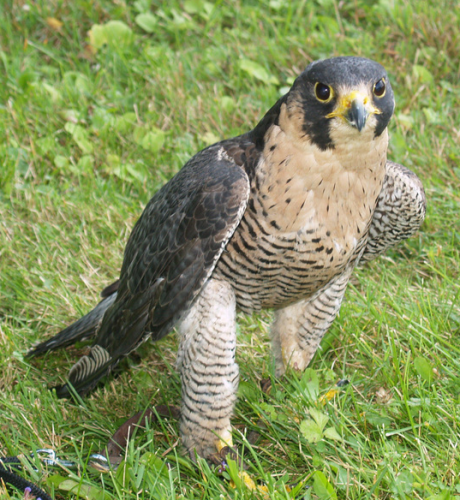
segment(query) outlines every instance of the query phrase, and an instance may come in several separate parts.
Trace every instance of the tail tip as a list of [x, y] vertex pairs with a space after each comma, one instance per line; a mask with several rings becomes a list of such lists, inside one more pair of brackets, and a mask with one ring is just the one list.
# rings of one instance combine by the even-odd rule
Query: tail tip
[[49, 340], [35, 344], [25, 353], [24, 358], [30, 358], [42, 355], [49, 351], [54, 349], [55, 347], [56, 341], [53, 339], [49, 339]]
[[59, 399], [70, 399], [72, 395], [70, 388], [68, 384], [61, 384], [63, 385], [59, 385], [51, 387], [50, 386], [50, 390], [55, 390], [56, 394]]

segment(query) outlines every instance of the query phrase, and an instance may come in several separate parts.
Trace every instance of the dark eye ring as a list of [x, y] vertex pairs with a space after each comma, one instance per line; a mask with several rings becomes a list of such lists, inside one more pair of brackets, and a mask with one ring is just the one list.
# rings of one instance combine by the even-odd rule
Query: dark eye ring
[[386, 89], [385, 79], [383, 78], [382, 78], [374, 84], [373, 93], [378, 97], [382, 97], [385, 95]]
[[333, 96], [333, 92], [332, 88], [328, 85], [322, 83], [318, 81], [315, 85], [315, 94], [318, 100], [325, 103], [329, 102], [332, 98]]

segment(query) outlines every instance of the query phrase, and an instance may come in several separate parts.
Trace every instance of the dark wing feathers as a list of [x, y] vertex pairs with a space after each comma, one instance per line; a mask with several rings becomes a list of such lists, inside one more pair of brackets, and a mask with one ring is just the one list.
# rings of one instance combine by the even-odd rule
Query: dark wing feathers
[[71, 345], [78, 341], [83, 341], [88, 339], [94, 337], [105, 313], [115, 300], [117, 296], [116, 290], [110, 295], [105, 295], [103, 300], [90, 312], [68, 327], [63, 330], [52, 338], [38, 344], [27, 352], [26, 357], [31, 357], [40, 355], [53, 350]]
[[119, 280], [116, 280], [116, 281], [104, 288], [101, 293], [100, 296], [103, 298], [107, 297], [111, 295], [118, 290], [119, 284]]
[[[102, 376], [106, 375], [119, 360], [135, 348], [150, 335], [156, 340], [167, 334], [176, 322], [192, 303], [211, 274], [226, 244], [242, 218], [249, 195], [249, 181], [245, 171], [231, 160], [218, 153], [221, 145], [215, 145], [199, 153], [167, 184], [151, 199], [134, 228], [126, 247], [119, 281], [107, 288], [103, 293], [109, 293], [113, 288], [117, 289], [117, 298], [106, 311], [90, 354], [78, 362], [69, 374], [69, 381], [79, 393], [85, 393], [94, 387]], [[67, 385], [58, 388], [58, 396], [68, 396], [69, 390]]]

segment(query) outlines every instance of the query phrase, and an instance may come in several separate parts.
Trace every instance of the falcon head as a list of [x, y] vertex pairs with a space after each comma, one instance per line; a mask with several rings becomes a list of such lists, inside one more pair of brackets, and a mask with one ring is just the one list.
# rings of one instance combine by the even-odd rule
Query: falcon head
[[295, 81], [290, 91], [285, 97], [286, 109], [290, 119], [296, 124], [298, 135], [305, 138], [322, 150], [334, 149], [338, 140], [342, 141], [354, 140], [363, 135], [374, 137], [380, 136], [386, 129], [394, 110], [394, 95], [385, 69], [379, 64], [369, 59], [354, 57], [339, 57], [312, 62]]

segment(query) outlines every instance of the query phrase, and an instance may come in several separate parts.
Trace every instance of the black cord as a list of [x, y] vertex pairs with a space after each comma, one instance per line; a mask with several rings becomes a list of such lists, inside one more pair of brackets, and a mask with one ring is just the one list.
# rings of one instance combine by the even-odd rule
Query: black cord
[[[33, 483], [28, 481], [12, 471], [11, 467], [21, 467], [21, 461], [16, 457], [6, 457], [4, 458], [0, 458], [0, 478], [6, 485], [10, 485], [23, 492], [29, 487], [31, 493], [38, 499], [45, 500], [54, 500], [47, 493]], [[9, 463], [10, 467], [7, 467]]]

